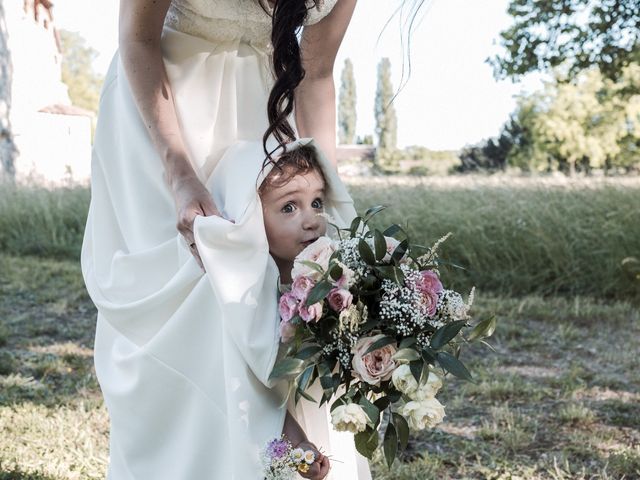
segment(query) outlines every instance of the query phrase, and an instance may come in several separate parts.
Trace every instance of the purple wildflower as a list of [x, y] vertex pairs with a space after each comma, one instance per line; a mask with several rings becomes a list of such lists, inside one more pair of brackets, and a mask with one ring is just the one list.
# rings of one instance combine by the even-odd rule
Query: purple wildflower
[[270, 441], [267, 446], [266, 451], [269, 456], [273, 458], [282, 458], [287, 455], [289, 447], [289, 443], [285, 440], [275, 439]]

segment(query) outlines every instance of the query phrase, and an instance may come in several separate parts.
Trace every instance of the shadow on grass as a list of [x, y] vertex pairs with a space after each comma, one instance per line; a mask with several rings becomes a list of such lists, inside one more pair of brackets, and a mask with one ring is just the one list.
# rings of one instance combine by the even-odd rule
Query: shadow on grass
[[0, 465], [0, 480], [61, 480], [57, 477], [54, 477], [47, 475], [39, 473], [30, 473], [24, 472], [18, 469], [17, 470], [5, 471]]

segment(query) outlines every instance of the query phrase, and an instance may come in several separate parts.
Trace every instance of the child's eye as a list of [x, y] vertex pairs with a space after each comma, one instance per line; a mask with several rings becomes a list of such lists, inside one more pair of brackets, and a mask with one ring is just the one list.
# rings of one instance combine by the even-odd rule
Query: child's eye
[[291, 213], [294, 211], [295, 207], [293, 203], [291, 202], [288, 203], [280, 210], [284, 213]]
[[312, 204], [312, 207], [316, 209], [322, 209], [324, 205], [324, 203], [322, 199], [320, 198], [318, 198], [314, 200]]

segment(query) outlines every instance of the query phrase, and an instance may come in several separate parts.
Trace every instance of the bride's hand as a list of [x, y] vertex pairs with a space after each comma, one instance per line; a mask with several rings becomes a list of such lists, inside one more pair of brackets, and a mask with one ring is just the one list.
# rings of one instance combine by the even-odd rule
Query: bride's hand
[[193, 175], [187, 175], [172, 180], [171, 187], [176, 205], [177, 215], [177, 229], [184, 238], [199, 266], [204, 270], [202, 261], [196, 247], [193, 229], [194, 220], [196, 216], [201, 215], [202, 216], [221, 215], [215, 204], [211, 195], [205, 186], [194, 173]]
[[330, 463], [329, 458], [320, 453], [314, 444], [309, 441], [302, 441], [295, 447], [313, 451], [315, 455], [315, 459], [306, 473], [298, 472], [302, 477], [313, 480], [321, 480], [325, 478], [330, 469]]

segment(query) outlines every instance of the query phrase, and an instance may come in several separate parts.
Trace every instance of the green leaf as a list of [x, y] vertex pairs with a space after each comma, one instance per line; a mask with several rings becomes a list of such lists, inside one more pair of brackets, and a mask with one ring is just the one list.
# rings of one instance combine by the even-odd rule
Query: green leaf
[[375, 268], [383, 278], [393, 281], [399, 285], [403, 285], [405, 277], [404, 274], [400, 268], [392, 265], [385, 265], [383, 266], [376, 266]]
[[269, 380], [293, 376], [297, 375], [302, 372], [304, 365], [305, 361], [295, 358], [284, 358], [277, 363], [274, 367], [269, 377]]
[[336, 280], [337, 280], [341, 277], [343, 273], [343, 269], [339, 264], [335, 263], [334, 263], [330, 269], [329, 276], [330, 274], [331, 279]]
[[403, 229], [399, 226], [400, 225], [394, 224], [389, 227], [383, 232], [383, 235], [388, 237], [392, 237], [397, 233]]
[[378, 230], [374, 230], [374, 237], [375, 257], [377, 261], [382, 260], [387, 253], [386, 244], [386, 240], [383, 234]]
[[371, 425], [375, 428], [379, 423], [380, 411], [376, 405], [372, 403], [363, 395], [358, 402], [358, 403], [363, 409], [371, 421]]
[[405, 450], [408, 444], [408, 442], [410, 431], [408, 424], [405, 418], [401, 415], [397, 413], [393, 412], [392, 415], [393, 421], [397, 431], [401, 450]]
[[377, 205], [379, 206], [374, 206], [369, 208], [365, 213], [365, 222], [366, 222], [375, 215], [388, 207], [384, 205]]
[[296, 390], [296, 394], [303, 397], [309, 401], [313, 403], [318, 403], [315, 399], [305, 392], [299, 388]]
[[355, 238], [357, 231], [360, 226], [361, 222], [363, 221], [362, 217], [355, 217], [352, 222], [350, 228], [351, 238]]
[[318, 263], [307, 260], [299, 260], [295, 263], [299, 263], [308, 267], [322, 274], [324, 274], [324, 270]]
[[411, 372], [416, 381], [416, 382], [420, 382], [420, 379], [424, 362], [421, 360], [416, 360], [418, 361], [413, 361], [409, 363], [410, 369]]
[[375, 257], [371, 248], [365, 240], [361, 238], [358, 244], [358, 250], [361, 257], [364, 262], [369, 265], [375, 265], [376, 261]]
[[371, 344], [367, 350], [363, 353], [363, 356], [373, 351], [383, 347], [390, 344], [397, 342], [394, 338], [386, 336], [380, 338]]
[[392, 464], [396, 457], [398, 446], [398, 438], [395, 427], [393, 423], [389, 423], [386, 429], [383, 442], [383, 448], [386, 461], [389, 469], [391, 468]]
[[421, 356], [415, 349], [411, 348], [402, 348], [395, 353], [391, 358], [399, 362], [405, 361], [409, 362], [417, 360], [421, 358]]
[[389, 397], [387, 396], [386, 396], [378, 398], [375, 402], [374, 400], [374, 405], [380, 410], [378, 411], [382, 411], [388, 407], [391, 402]]
[[422, 351], [422, 357], [425, 362], [430, 364], [434, 364], [436, 360], [436, 353], [429, 347], [425, 347]]
[[333, 288], [332, 284], [326, 281], [321, 281], [313, 287], [309, 293], [308, 297], [305, 302], [305, 306], [310, 306], [324, 299]]
[[407, 337], [403, 339], [402, 339], [399, 345], [399, 349], [407, 348], [415, 344], [417, 341], [416, 337]]
[[299, 351], [295, 354], [295, 358], [302, 359], [300, 360], [305, 360], [311, 357], [323, 349], [323, 348], [316, 344], [312, 344], [307, 346]]
[[430, 346], [434, 349], [439, 350], [454, 338], [455, 338], [461, 329], [467, 322], [460, 320], [445, 325], [441, 327], [435, 332], [431, 338], [430, 342]]
[[472, 377], [470, 373], [464, 365], [456, 358], [452, 355], [447, 352], [437, 352], [436, 358], [441, 367], [448, 372], [459, 378], [466, 380], [472, 381]]
[[315, 368], [315, 364], [311, 364], [305, 369], [298, 379], [297, 384], [299, 390], [304, 391], [308, 388], [311, 379]]
[[371, 460], [376, 449], [378, 445], [378, 434], [377, 430], [368, 427], [365, 431], [354, 434], [354, 440], [357, 451], [367, 458]]
[[494, 333], [496, 326], [497, 320], [495, 314], [477, 324], [472, 330], [469, 335], [467, 339], [470, 342], [490, 337]]
[[406, 252], [409, 247], [409, 244], [408, 239], [405, 239], [395, 248], [391, 256], [391, 259], [392, 263], [397, 263], [402, 259]]

